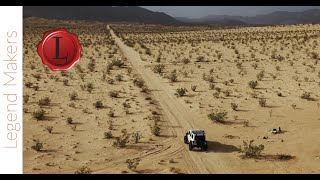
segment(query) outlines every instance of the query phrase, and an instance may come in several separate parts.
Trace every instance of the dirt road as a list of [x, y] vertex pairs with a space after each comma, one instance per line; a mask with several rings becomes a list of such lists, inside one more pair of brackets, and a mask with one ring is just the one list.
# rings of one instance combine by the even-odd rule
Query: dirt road
[[178, 137], [173, 140], [180, 142], [175, 147], [183, 146], [185, 147], [183, 153], [185, 157], [185, 160], [188, 160], [192, 166], [186, 167], [188, 173], [230, 173], [230, 168], [225, 164], [224, 160], [221, 159], [212, 152], [205, 152], [193, 151], [191, 152], [187, 150], [187, 146], [183, 142], [183, 138], [188, 129], [193, 128], [200, 128], [206, 130], [207, 126], [194, 123], [200, 118], [197, 114], [191, 112], [174, 94], [175, 93], [165, 79], [160, 78], [157, 74], [153, 73], [151, 69], [144, 67], [149, 64], [144, 62], [140, 59], [140, 55], [133, 49], [125, 45], [120, 38], [117, 37], [111, 29], [111, 33], [114, 39], [120, 50], [127, 59], [137, 71], [145, 81], [147, 85], [151, 90], [153, 95], [159, 102], [170, 124], [170, 127], [174, 133]]

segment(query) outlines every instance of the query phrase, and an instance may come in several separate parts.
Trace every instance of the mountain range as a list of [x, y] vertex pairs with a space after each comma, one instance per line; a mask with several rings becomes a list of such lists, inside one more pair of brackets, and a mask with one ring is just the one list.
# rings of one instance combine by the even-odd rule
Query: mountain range
[[272, 13], [262, 15], [250, 16], [209, 15], [195, 19], [183, 17], [173, 17], [162, 12], [154, 12], [141, 7], [133, 6], [25, 6], [23, 10], [24, 17], [32, 16], [37, 17], [55, 19], [78, 20], [91, 20], [107, 22], [134, 22], [150, 24], [163, 24], [170, 25], [193, 24], [227, 25], [272, 25], [295, 24], [320, 23], [320, 9], [314, 9], [298, 12], [277, 11]]

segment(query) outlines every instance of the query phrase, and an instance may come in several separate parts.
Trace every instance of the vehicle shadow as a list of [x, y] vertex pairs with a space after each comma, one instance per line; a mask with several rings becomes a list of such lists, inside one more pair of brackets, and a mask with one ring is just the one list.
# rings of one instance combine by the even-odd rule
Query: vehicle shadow
[[232, 145], [224, 144], [214, 141], [207, 141], [208, 147], [207, 152], [213, 152], [230, 153], [240, 151], [240, 148], [237, 147]]

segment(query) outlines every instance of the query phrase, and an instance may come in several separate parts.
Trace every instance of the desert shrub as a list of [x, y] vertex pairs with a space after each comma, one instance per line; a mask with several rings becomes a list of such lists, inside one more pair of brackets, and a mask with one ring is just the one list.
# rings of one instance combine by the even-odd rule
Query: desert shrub
[[253, 63], [252, 66], [254, 69], [257, 69], [258, 65], [257, 63]]
[[227, 86], [229, 85], [229, 81], [224, 81], [223, 84]]
[[138, 143], [142, 136], [140, 132], [136, 132], [132, 134], [132, 137], [134, 141], [134, 143]]
[[32, 83], [28, 81], [28, 82], [25, 83], [25, 85], [27, 88], [31, 88], [33, 84], [34, 83]]
[[109, 78], [108, 80], [107, 78], [107, 83], [110, 84], [114, 84], [114, 80]]
[[264, 75], [264, 71], [263, 70], [261, 71], [257, 74], [257, 80], [260, 81], [263, 79]]
[[110, 110], [108, 114], [109, 117], [114, 117], [114, 110]]
[[69, 124], [73, 124], [73, 119], [70, 117], [67, 118], [67, 123]]
[[179, 88], [177, 89], [176, 90], [176, 95], [181, 96], [179, 97], [186, 95], [187, 91], [188, 92], [186, 88]]
[[238, 105], [235, 103], [231, 103], [231, 108], [235, 111], [239, 110], [238, 109]]
[[247, 127], [249, 126], [249, 122], [250, 121], [246, 120], [244, 121], [243, 122], [244, 126]]
[[210, 83], [209, 86], [209, 87], [211, 90], [215, 89], [215, 84], [214, 83]]
[[61, 71], [60, 73], [62, 77], [68, 77], [69, 75], [70, 74], [66, 71]]
[[230, 79], [229, 82], [232, 83], [234, 82], [234, 79]]
[[257, 87], [258, 83], [257, 81], [250, 81], [248, 84], [251, 89], [255, 89]]
[[38, 105], [41, 106], [46, 106], [50, 105], [51, 99], [48, 97], [44, 97], [46, 98], [42, 98], [38, 101]]
[[70, 126], [73, 131], [76, 131], [77, 127], [77, 125], [75, 124]]
[[45, 111], [42, 109], [40, 109], [34, 112], [33, 113], [33, 117], [37, 120], [44, 120], [45, 116]]
[[32, 74], [32, 75], [38, 82], [41, 78], [41, 75], [39, 74]]
[[80, 73], [84, 73], [83, 69], [82, 69], [81, 65], [78, 64], [75, 66], [78, 72]]
[[129, 136], [130, 135], [124, 134], [119, 137], [116, 137], [114, 143], [113, 141], [113, 146], [118, 148], [122, 148], [126, 147], [126, 145], [129, 141], [128, 142]]
[[209, 75], [203, 74], [203, 80], [204, 80], [210, 83], [214, 83], [215, 81], [215, 77], [214, 79], [213, 75]]
[[75, 171], [75, 174], [91, 174], [92, 173], [91, 169], [86, 166], [84, 166], [80, 168]]
[[223, 92], [226, 97], [229, 97], [231, 93], [231, 91], [229, 90], [225, 90], [227, 91], [223, 91]]
[[93, 72], [95, 69], [95, 60], [92, 60], [88, 63], [87, 68], [91, 71], [89, 72]]
[[69, 93], [69, 97], [71, 101], [76, 100], [78, 98], [78, 94], [75, 92], [71, 92], [73, 93]]
[[137, 167], [138, 166], [140, 161], [142, 161], [138, 158], [133, 158], [135, 159], [128, 159], [126, 160], [127, 166], [131, 171], [135, 172]]
[[237, 62], [236, 65], [237, 68], [240, 69], [242, 68], [242, 63], [241, 62]]
[[243, 153], [244, 153], [244, 157], [247, 157], [252, 158], [260, 156], [262, 152], [264, 149], [264, 145], [260, 144], [259, 146], [255, 145], [253, 145], [254, 140], [250, 140], [249, 143], [247, 141], [243, 141], [243, 147], [244, 148], [240, 147], [240, 152]]
[[94, 107], [98, 109], [100, 108], [104, 108], [104, 107], [103, 103], [99, 100], [100, 101], [96, 101], [94, 104]]
[[163, 64], [157, 64], [153, 69], [154, 72], [160, 74], [161, 75], [162, 74], [165, 67], [165, 65]]
[[214, 92], [213, 95], [215, 98], [219, 98], [220, 92]]
[[186, 58], [184, 58], [183, 60], [182, 58], [182, 63], [185, 64], [186, 64], [190, 63], [190, 59]]
[[28, 95], [24, 95], [23, 98], [24, 103], [28, 103], [29, 99], [30, 96]]
[[49, 133], [52, 133], [53, 130], [53, 126], [47, 126], [46, 129]]
[[145, 83], [143, 79], [139, 78], [135, 78], [133, 81], [134, 85], [140, 88], [142, 88], [143, 87]]
[[125, 102], [121, 104], [124, 106], [122, 107], [127, 108], [131, 108], [130, 104], [129, 104]]
[[110, 91], [109, 94], [109, 96], [113, 98], [117, 98], [119, 94], [119, 92], [117, 91]]
[[275, 67], [277, 71], [280, 71], [281, 70], [280, 66], [277, 66]]
[[89, 91], [87, 92], [91, 93], [93, 89], [93, 83], [89, 83], [91, 82], [88, 83], [83, 85], [80, 85], [81, 89], [84, 91]]
[[275, 80], [277, 77], [276, 75], [272, 74], [269, 75]]
[[304, 92], [300, 97], [303, 99], [305, 99], [309, 101], [313, 100], [312, 96], [311, 98], [311, 93], [307, 92]]
[[216, 86], [215, 90], [220, 93], [221, 92], [221, 88], [217, 87]]
[[64, 85], [67, 86], [69, 85], [69, 80], [68, 79], [64, 79], [63, 82]]
[[262, 107], [266, 107], [266, 99], [261, 98], [260, 100], [259, 98], [259, 105]]
[[208, 113], [208, 118], [213, 121], [221, 123], [224, 123], [226, 118], [227, 118], [227, 112], [223, 111], [224, 112], [213, 112], [209, 114]]
[[151, 126], [151, 131], [153, 135], [158, 136], [160, 135], [160, 128], [157, 124], [153, 124], [155, 125]]
[[196, 85], [191, 85], [191, 90], [195, 92], [197, 87]]
[[43, 143], [42, 143], [38, 140], [36, 140], [35, 145], [31, 146], [32, 149], [39, 152], [40, 151], [43, 149]]
[[113, 138], [112, 132], [110, 131], [104, 133], [104, 137], [105, 139], [109, 139]]
[[204, 56], [199, 56], [198, 58], [197, 56], [197, 61], [195, 62], [204, 62], [205, 60]]
[[178, 76], [176, 70], [174, 70], [169, 74], [168, 78], [170, 81], [171, 82], [177, 82], [178, 80]]
[[121, 74], [117, 74], [119, 75], [115, 75], [117, 76], [115, 77], [117, 81], [122, 81], [123, 80], [123, 76]]

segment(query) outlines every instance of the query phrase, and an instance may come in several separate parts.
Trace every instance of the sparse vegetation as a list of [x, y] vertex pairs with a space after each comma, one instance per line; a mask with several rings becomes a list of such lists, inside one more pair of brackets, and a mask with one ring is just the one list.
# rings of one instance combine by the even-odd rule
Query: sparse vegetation
[[255, 89], [258, 85], [258, 82], [256, 81], [250, 81], [248, 84], [251, 89]]
[[31, 148], [34, 150], [39, 152], [42, 151], [43, 147], [43, 143], [38, 140], [36, 140], [35, 145], [34, 144]]
[[86, 166], [84, 166], [80, 168], [75, 171], [75, 174], [91, 174], [92, 173], [91, 169]]
[[77, 100], [78, 96], [79, 95], [75, 92], [73, 92], [69, 94], [69, 97], [71, 101]]
[[40, 109], [34, 112], [33, 111], [33, 116], [36, 120], [40, 121], [38, 120], [44, 120], [45, 115], [45, 111], [42, 109]]
[[245, 141], [243, 141], [243, 148], [242, 146], [240, 152], [243, 153], [244, 153], [244, 157], [250, 158], [254, 158], [260, 156], [262, 152], [264, 149], [264, 145], [261, 144], [259, 145], [258, 146], [253, 144], [254, 140], [250, 140], [249, 142]]
[[142, 161], [138, 158], [133, 158], [135, 159], [128, 159], [126, 160], [127, 166], [131, 171], [135, 172], [137, 167], [138, 166], [140, 161]]
[[221, 123], [225, 123], [225, 121], [227, 117], [227, 115], [228, 113], [224, 111], [220, 112], [213, 112], [209, 114], [208, 113], [208, 118], [213, 121], [216, 122]]
[[188, 92], [186, 88], [179, 88], [175, 90], [177, 91], [176, 92], [177, 96], [181, 96], [179, 97], [184, 96], [185, 96], [187, 92]]

